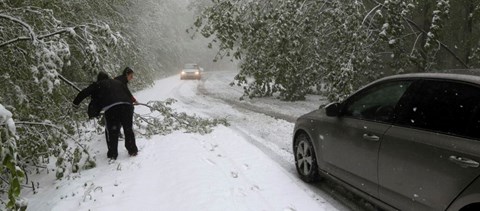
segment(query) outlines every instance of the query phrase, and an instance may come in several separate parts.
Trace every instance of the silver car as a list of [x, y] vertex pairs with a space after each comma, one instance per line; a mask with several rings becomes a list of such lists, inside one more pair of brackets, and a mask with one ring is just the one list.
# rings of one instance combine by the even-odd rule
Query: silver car
[[185, 64], [180, 74], [180, 78], [181, 80], [188, 79], [194, 79], [199, 80], [201, 79], [202, 69], [198, 66], [200, 65], [195, 64], [191, 63], [193, 64]]
[[322, 177], [328, 177], [338, 182], [384, 209], [415, 210], [480, 210], [480, 77], [469, 75], [430, 73], [421, 73], [392, 76], [377, 80], [352, 95], [342, 102], [330, 104], [323, 109], [316, 110], [301, 117], [296, 121], [293, 138], [293, 148], [297, 170], [301, 179], [307, 182], [312, 182]]

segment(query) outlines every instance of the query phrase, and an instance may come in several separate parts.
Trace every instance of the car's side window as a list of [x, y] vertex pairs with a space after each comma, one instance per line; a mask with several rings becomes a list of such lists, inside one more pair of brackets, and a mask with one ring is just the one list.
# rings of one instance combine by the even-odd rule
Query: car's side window
[[412, 82], [410, 81], [390, 81], [374, 85], [354, 95], [346, 101], [342, 114], [343, 116], [375, 121], [386, 122], [390, 121], [394, 110], [397, 103], [406, 91]]
[[[472, 128], [478, 120], [474, 120], [477, 112], [480, 101], [480, 88], [472, 85], [458, 82], [447, 81], [425, 80], [415, 92], [415, 93], [405, 106], [401, 103], [397, 119], [398, 124], [410, 127], [426, 129], [432, 131], [448, 134], [455, 135], [472, 137], [473, 136], [478, 136], [478, 132], [474, 131]], [[480, 123], [476, 124], [480, 127]]]

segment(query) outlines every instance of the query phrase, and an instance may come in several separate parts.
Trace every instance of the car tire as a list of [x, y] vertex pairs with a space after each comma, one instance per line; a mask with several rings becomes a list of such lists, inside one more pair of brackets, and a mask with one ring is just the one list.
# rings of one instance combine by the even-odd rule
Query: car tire
[[318, 167], [316, 160], [316, 155], [315, 150], [310, 139], [308, 135], [304, 133], [300, 133], [295, 137], [294, 151], [295, 163], [297, 171], [301, 179], [306, 182], [311, 183], [319, 180]]

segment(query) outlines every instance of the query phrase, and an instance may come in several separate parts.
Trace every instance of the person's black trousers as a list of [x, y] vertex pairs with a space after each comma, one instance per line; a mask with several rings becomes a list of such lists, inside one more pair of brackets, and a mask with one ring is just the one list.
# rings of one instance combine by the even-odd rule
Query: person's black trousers
[[105, 112], [107, 145], [108, 149], [107, 156], [109, 158], [116, 159], [118, 155], [118, 140], [120, 132], [120, 128], [123, 127], [125, 138], [125, 146], [127, 150], [130, 155], [135, 155], [138, 151], [135, 140], [135, 136], [132, 128], [133, 124], [133, 105], [125, 104], [120, 104], [110, 108]]

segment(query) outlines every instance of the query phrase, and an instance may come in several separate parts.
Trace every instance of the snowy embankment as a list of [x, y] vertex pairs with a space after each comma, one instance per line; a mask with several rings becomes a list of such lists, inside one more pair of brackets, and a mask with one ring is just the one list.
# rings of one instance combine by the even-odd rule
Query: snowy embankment
[[[113, 163], [108, 163], [106, 156], [106, 146], [103, 134], [98, 134], [91, 147], [98, 149], [96, 153], [97, 167], [71, 175], [61, 180], [55, 180], [54, 175], [33, 176], [33, 180], [41, 182], [37, 195], [26, 189], [23, 194], [29, 201], [28, 210], [194, 210], [347, 210], [344, 206], [325, 195], [312, 190], [310, 186], [299, 180], [294, 172], [293, 159], [291, 151], [291, 137], [293, 126], [291, 119], [316, 108], [320, 101], [312, 98], [306, 102], [288, 103], [271, 99], [238, 101], [242, 89], [230, 88], [228, 84], [233, 76], [232, 72], [207, 73], [202, 81], [180, 81], [177, 75], [157, 81], [154, 87], [134, 94], [138, 100], [145, 103], [151, 100], [164, 100], [170, 97], [178, 100], [174, 107], [180, 111], [207, 117], [226, 117], [232, 126], [228, 127], [217, 126], [211, 134], [202, 135], [177, 132], [164, 136], [155, 136], [150, 139], [136, 138], [140, 151], [137, 157], [129, 157], [123, 146], [123, 142], [119, 142], [119, 158]], [[145, 107], [137, 107], [135, 112], [144, 114], [149, 112]]]

